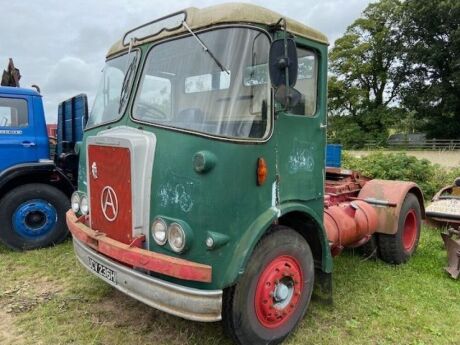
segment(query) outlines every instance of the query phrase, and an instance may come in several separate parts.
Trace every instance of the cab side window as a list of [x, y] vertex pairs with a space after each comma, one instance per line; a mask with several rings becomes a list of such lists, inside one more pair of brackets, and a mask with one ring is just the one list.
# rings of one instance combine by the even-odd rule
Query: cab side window
[[299, 115], [314, 116], [316, 112], [317, 102], [317, 90], [318, 60], [318, 56], [314, 51], [299, 47], [297, 48], [298, 58], [298, 78], [295, 87], [302, 95], [301, 102], [294, 107], [293, 113]]
[[28, 116], [27, 101], [23, 99], [4, 98], [0, 97], [0, 127], [28, 127]]

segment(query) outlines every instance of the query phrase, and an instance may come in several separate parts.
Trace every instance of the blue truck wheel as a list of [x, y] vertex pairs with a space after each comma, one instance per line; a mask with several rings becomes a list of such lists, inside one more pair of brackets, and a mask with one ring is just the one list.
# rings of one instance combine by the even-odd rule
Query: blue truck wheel
[[58, 189], [50, 185], [34, 183], [23, 185], [12, 190], [0, 200], [0, 224], [4, 225], [0, 230], [0, 240], [7, 246], [16, 250], [25, 250], [38, 248], [56, 244], [64, 240], [68, 234], [68, 230], [65, 221], [65, 212], [70, 208], [68, 197]]
[[54, 206], [44, 199], [33, 199], [28, 201], [27, 201], [18, 206], [12, 217], [12, 222], [14, 230], [22, 237], [26, 238], [35, 239], [48, 234], [55, 226], [57, 222], [57, 212]]

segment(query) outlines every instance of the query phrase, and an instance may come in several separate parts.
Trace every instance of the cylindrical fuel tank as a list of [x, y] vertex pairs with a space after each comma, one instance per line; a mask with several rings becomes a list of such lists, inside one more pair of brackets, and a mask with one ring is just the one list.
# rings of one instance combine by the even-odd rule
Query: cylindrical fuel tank
[[324, 224], [325, 228], [331, 248], [343, 248], [359, 242], [361, 240], [371, 235], [377, 230], [378, 220], [375, 208], [364, 201], [356, 200], [357, 201], [345, 202], [324, 208]]

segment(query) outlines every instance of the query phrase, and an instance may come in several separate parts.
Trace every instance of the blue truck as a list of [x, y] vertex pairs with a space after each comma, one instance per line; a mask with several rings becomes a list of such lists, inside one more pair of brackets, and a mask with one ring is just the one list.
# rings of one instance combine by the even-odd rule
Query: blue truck
[[15, 250], [28, 250], [56, 244], [64, 240], [68, 234], [64, 213], [70, 208], [70, 197], [76, 185], [78, 160], [77, 154], [74, 150], [75, 143], [81, 140], [83, 130], [87, 117], [87, 95], [78, 95], [60, 104], [58, 115], [57, 142], [51, 153], [44, 112], [42, 97], [38, 91], [17, 87], [1, 86], [0, 91], [0, 241], [8, 247]]

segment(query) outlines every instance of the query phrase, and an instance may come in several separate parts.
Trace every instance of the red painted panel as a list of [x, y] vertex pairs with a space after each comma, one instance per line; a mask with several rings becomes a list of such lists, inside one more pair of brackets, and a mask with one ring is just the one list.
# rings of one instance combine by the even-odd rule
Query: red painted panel
[[103, 232], [109, 237], [121, 242], [128, 244], [132, 242], [132, 206], [131, 183], [131, 167], [130, 152], [128, 148], [102, 146], [94, 145], [90, 145], [88, 149], [88, 170], [87, 175], [89, 179], [91, 209], [90, 210], [91, 228]]

